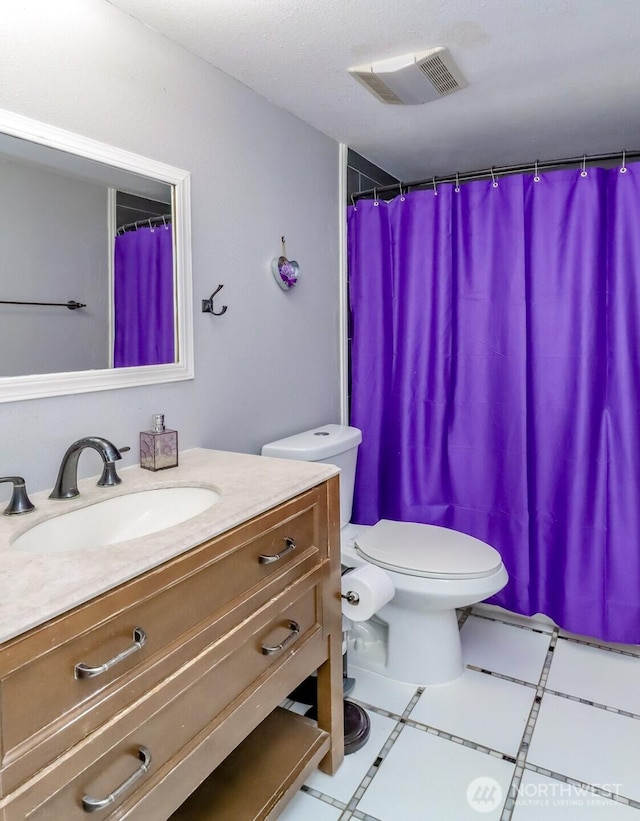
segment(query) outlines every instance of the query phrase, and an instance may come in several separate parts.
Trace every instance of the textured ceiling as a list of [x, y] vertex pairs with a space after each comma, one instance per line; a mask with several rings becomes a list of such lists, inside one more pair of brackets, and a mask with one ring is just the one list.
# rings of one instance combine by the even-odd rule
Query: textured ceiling
[[[336, 140], [341, 141], [398, 178], [407, 180], [495, 166], [640, 148], [640, 0], [319, 0], [108, 0], [115, 5]], [[470, 86], [452, 95], [422, 106], [391, 106], [380, 103], [347, 73], [348, 67], [439, 45], [447, 46]]]

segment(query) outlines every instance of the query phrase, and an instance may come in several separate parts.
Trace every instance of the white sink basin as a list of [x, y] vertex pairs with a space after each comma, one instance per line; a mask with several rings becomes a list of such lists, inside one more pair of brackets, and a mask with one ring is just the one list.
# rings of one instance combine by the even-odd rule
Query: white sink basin
[[95, 549], [151, 534], [183, 522], [205, 511], [220, 499], [220, 494], [211, 489], [196, 487], [172, 487], [127, 494], [107, 499], [51, 518], [36, 525], [18, 537], [13, 543], [13, 548], [34, 553], [46, 553]]

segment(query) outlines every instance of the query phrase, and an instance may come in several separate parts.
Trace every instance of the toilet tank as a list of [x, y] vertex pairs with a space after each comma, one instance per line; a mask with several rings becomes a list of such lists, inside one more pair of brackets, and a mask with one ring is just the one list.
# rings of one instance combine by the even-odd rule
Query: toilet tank
[[355, 427], [333, 424], [329, 424], [311, 430], [302, 432], [264, 445], [261, 452], [263, 456], [332, 464], [340, 468], [340, 511], [341, 527], [348, 523], [351, 517], [358, 446], [362, 440], [361, 431]]

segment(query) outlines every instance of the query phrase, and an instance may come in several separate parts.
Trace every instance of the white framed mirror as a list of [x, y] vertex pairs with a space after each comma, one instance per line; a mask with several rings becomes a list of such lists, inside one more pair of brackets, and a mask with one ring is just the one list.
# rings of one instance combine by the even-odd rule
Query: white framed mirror
[[[191, 271], [190, 174], [184, 170], [0, 109], [0, 227], [0, 321], [0, 402], [4, 402], [193, 379], [192, 276]], [[162, 287], [144, 270], [138, 271], [137, 294], [127, 305], [137, 301], [137, 315], [123, 309], [123, 283], [132, 268], [118, 270], [118, 241], [131, 239], [135, 231], [143, 241], [154, 233], [166, 249]], [[164, 318], [158, 352], [122, 353], [123, 332], [129, 331], [136, 346], [141, 327], [161, 314]], [[159, 211], [134, 211], [141, 203], [159, 207]]]

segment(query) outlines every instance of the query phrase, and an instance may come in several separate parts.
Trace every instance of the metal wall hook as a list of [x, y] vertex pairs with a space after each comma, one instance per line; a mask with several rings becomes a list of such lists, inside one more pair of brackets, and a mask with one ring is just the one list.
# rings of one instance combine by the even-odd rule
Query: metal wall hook
[[207, 312], [212, 314], [215, 316], [221, 316], [228, 310], [228, 306], [224, 305], [219, 312], [213, 309], [213, 299], [224, 286], [221, 283], [212, 294], [210, 298], [202, 300], [202, 312]]

